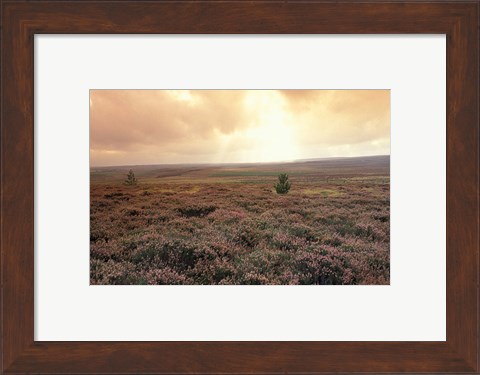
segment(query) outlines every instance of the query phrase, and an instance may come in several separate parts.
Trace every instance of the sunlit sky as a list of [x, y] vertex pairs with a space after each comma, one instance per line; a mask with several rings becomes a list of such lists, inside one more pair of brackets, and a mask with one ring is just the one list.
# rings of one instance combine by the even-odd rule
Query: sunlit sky
[[390, 151], [390, 90], [90, 90], [90, 154], [91, 166], [138, 165], [147, 164], [269, 162], [317, 158], [375, 155], [388, 155]]

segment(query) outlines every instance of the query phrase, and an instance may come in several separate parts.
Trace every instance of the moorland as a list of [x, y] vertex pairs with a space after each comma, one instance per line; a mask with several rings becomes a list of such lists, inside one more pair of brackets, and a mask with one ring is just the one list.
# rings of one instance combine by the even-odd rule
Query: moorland
[[[206, 285], [231, 284], [237, 285], [296, 284], [321, 285], [390, 284], [390, 156], [303, 160], [294, 162], [242, 164], [207, 164], [92, 167], [90, 171], [91, 204], [90, 209], [90, 284], [149, 284], [158, 285], [183, 284]], [[277, 194], [274, 186], [280, 173], [287, 173], [292, 188], [285, 194]], [[124, 183], [131, 169], [137, 180], [131, 184]]]

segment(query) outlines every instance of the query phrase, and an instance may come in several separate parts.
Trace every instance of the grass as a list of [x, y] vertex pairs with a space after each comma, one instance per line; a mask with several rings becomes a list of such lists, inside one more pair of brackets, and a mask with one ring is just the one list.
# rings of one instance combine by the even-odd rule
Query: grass
[[323, 196], [324, 197], [337, 197], [343, 195], [343, 193], [338, 190], [334, 189], [327, 189], [315, 187], [311, 188], [308, 188], [302, 191], [303, 194], [312, 195], [319, 194]]
[[[279, 173], [276, 171], [258, 171], [252, 170], [242, 171], [238, 170], [240, 171], [224, 171], [211, 174], [210, 177], [255, 177], [272, 176], [276, 177]], [[288, 171], [284, 173], [286, 173], [290, 175], [290, 176], [294, 176], [302, 173], [296, 172]]]

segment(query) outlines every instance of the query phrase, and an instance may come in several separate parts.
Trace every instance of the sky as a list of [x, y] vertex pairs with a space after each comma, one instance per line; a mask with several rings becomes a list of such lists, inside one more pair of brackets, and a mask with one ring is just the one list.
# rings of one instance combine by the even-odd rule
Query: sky
[[331, 157], [342, 157], [390, 154], [390, 90], [90, 90], [90, 161], [92, 167], [105, 166], [161, 164], [272, 162]]

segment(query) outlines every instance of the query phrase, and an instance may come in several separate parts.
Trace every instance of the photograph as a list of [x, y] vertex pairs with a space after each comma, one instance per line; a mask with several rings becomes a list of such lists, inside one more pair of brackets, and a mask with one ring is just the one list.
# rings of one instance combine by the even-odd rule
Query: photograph
[[390, 285], [390, 89], [295, 90], [195, 90], [91, 89], [89, 94], [90, 132], [90, 285]]

